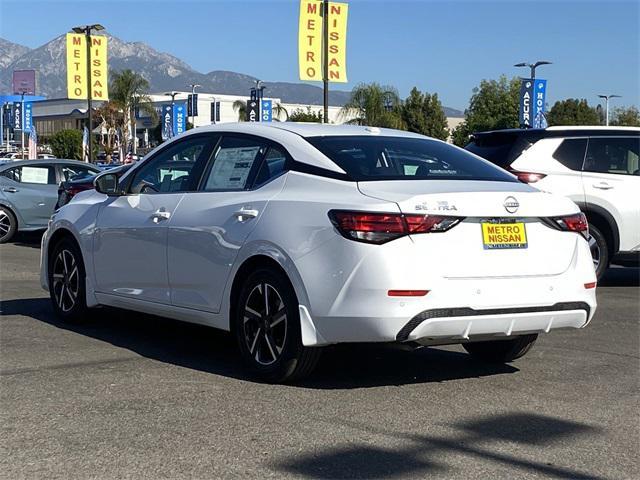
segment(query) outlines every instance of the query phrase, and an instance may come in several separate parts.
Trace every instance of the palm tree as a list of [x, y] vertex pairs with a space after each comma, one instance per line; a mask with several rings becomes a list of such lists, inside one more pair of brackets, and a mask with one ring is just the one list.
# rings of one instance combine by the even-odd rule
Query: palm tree
[[402, 128], [403, 123], [398, 111], [401, 103], [397, 90], [393, 87], [380, 85], [376, 83], [369, 84], [359, 84], [352, 90], [350, 99], [342, 108], [340, 113], [343, 118], [348, 119], [346, 123], [381, 127], [396, 128]]
[[135, 109], [143, 110], [155, 119], [157, 115], [149, 95], [149, 83], [145, 78], [129, 69], [126, 69], [120, 72], [116, 71], [113, 72], [109, 89], [112, 102], [123, 111], [123, 125], [125, 129], [124, 135], [126, 139], [132, 138], [135, 131]]
[[241, 122], [246, 120], [247, 106], [247, 102], [243, 100], [237, 100], [235, 101], [234, 101], [232, 106], [234, 111], [238, 113], [238, 121]]
[[287, 109], [280, 103], [276, 102], [273, 107], [273, 117], [275, 121], [281, 121], [280, 118], [283, 113], [284, 115], [285, 121], [289, 121], [289, 114]]

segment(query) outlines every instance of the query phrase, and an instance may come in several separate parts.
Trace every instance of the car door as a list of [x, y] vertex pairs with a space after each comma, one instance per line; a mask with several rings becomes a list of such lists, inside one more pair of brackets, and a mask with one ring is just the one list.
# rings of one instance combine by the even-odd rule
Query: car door
[[94, 264], [96, 288], [99, 292], [159, 303], [171, 303], [167, 274], [167, 227], [185, 192], [196, 189], [202, 170], [210, 152], [210, 137], [203, 135], [192, 135], [180, 140], [173, 142], [149, 159], [132, 173], [126, 187], [127, 195], [107, 198], [99, 210], [94, 237]]
[[168, 253], [168, 270], [173, 305], [214, 312], [219, 312], [223, 292], [230, 272], [240, 249], [260, 218], [269, 200], [282, 189], [283, 179], [276, 179], [284, 172], [288, 156], [284, 148], [257, 137], [237, 135], [225, 135], [220, 141], [204, 174], [199, 193], [186, 194], [169, 226]]
[[1, 185], [3, 196], [14, 208], [20, 218], [20, 228], [28, 228], [45, 227], [54, 210], [57, 199], [57, 190], [55, 169], [50, 165], [35, 164], [18, 166], [7, 170], [3, 174]]
[[586, 203], [599, 206], [610, 212], [618, 225], [620, 236], [620, 251], [629, 251], [640, 244], [640, 203], [637, 198], [640, 190], [640, 167], [639, 163], [640, 149], [640, 136], [621, 136], [619, 137], [593, 137], [589, 139], [582, 176]]

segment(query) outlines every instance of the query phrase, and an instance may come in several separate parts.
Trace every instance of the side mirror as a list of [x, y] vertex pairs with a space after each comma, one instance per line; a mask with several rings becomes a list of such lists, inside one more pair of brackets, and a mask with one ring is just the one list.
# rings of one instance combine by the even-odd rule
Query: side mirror
[[97, 192], [111, 196], [119, 196], [123, 193], [119, 190], [118, 181], [118, 176], [114, 173], [107, 173], [109, 172], [98, 175], [94, 180], [94, 186]]

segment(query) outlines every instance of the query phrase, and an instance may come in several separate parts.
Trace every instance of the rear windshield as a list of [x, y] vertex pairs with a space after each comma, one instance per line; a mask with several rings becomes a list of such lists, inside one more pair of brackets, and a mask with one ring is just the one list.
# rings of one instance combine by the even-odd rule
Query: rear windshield
[[471, 142], [464, 148], [481, 157], [502, 168], [507, 169], [513, 161], [521, 155], [523, 151], [530, 147], [537, 139], [528, 139], [515, 134], [499, 133], [494, 134], [476, 135]]
[[357, 181], [434, 179], [459, 180], [472, 180], [518, 182], [515, 178], [504, 171], [462, 150], [442, 142], [428, 139], [395, 137], [361, 136], [331, 136], [329, 137], [309, 137], [308, 141], [345, 171], [349, 177]]

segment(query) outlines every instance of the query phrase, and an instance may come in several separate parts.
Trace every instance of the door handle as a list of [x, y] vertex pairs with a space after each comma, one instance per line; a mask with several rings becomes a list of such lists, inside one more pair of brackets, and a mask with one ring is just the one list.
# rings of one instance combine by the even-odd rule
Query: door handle
[[17, 188], [13, 187], [7, 187], [3, 188], [3, 191], [9, 193], [15, 193], [19, 191]]
[[171, 213], [163, 210], [158, 210], [152, 214], [151, 217], [155, 223], [159, 223], [161, 221], [170, 219]]
[[611, 185], [605, 182], [601, 182], [601, 183], [591, 185], [593, 186], [593, 187], [598, 189], [605, 190], [613, 189], [614, 187]]
[[259, 211], [254, 209], [248, 208], [243, 208], [233, 213], [235, 214], [234, 215], [237, 219], [238, 221], [243, 222], [253, 218], [257, 217], [259, 213]]

